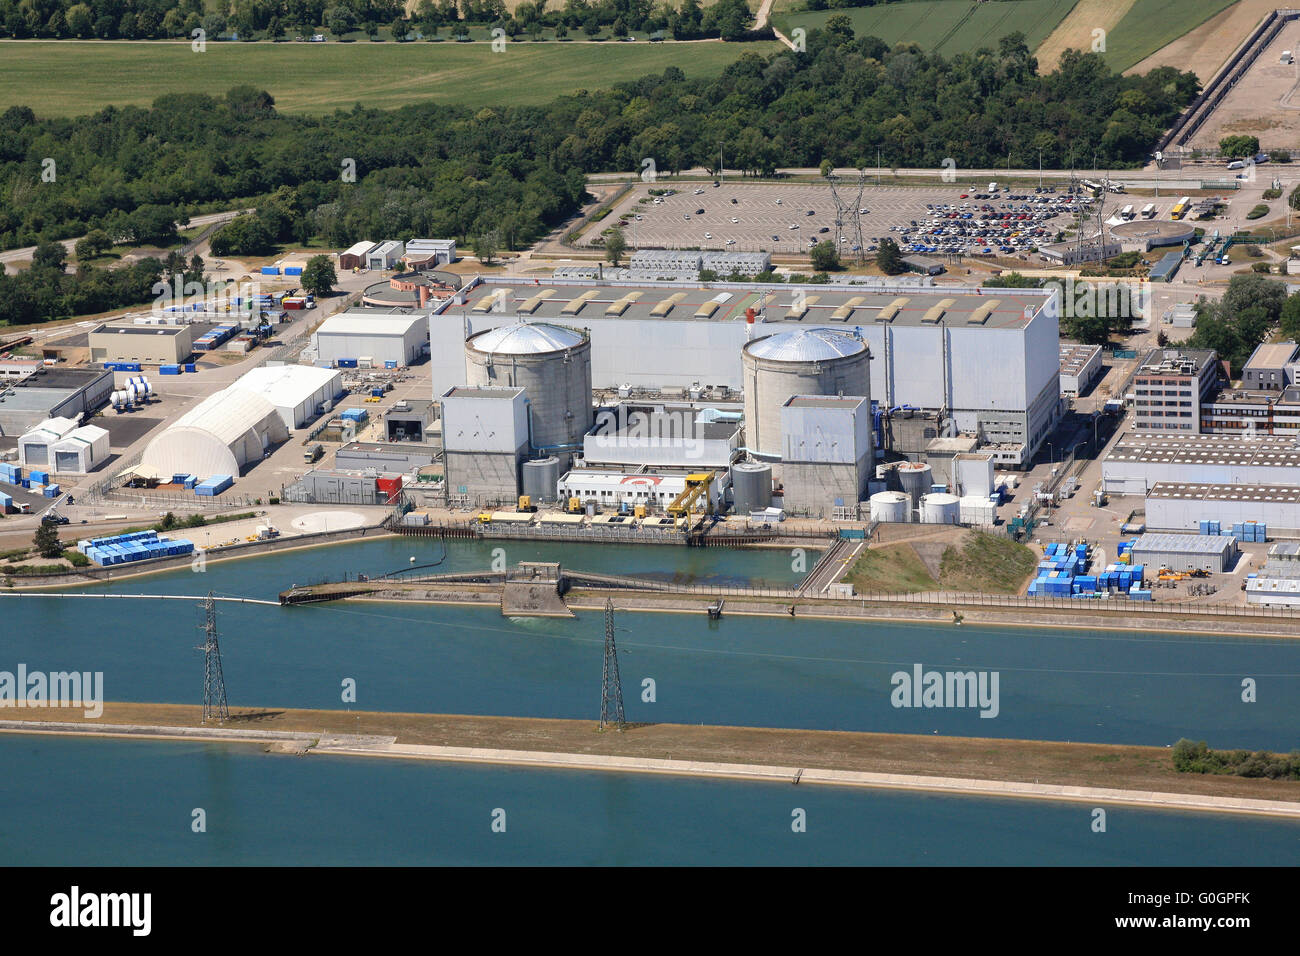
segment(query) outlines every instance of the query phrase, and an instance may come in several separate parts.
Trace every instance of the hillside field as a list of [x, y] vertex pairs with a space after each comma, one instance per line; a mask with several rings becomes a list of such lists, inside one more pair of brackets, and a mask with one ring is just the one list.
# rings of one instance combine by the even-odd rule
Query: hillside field
[[981, 4], [967, 0], [910, 0], [869, 7], [814, 11], [792, 8], [804, 6], [802, 0], [783, 3], [778, 0], [772, 23], [786, 35], [794, 28], [821, 29], [830, 16], [843, 13], [851, 19], [857, 36], [875, 35], [891, 45], [902, 42], [914, 42], [923, 48], [949, 56], [983, 47], [995, 48], [1001, 37], [1016, 31], [1024, 32], [1031, 50], [1047, 38], [1075, 4], [1076, 0], [990, 0]]
[[45, 116], [85, 115], [107, 106], [147, 105], [162, 94], [188, 92], [222, 94], [231, 87], [247, 83], [269, 90], [284, 113], [324, 114], [359, 103], [369, 107], [392, 108], [429, 100], [471, 107], [540, 104], [583, 89], [602, 89], [677, 65], [689, 76], [714, 76], [745, 52], [770, 54], [779, 44], [771, 43], [513, 43], [502, 53], [493, 53], [488, 43], [209, 44], [205, 53], [194, 53], [186, 42], [62, 41], [0, 41], [0, 109], [22, 104]]

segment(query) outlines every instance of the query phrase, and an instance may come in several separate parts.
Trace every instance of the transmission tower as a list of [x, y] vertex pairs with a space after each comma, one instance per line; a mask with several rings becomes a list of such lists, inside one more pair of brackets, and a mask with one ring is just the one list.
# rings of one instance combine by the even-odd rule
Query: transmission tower
[[615, 711], [614, 719], [620, 731], [625, 727], [625, 717], [615, 638], [613, 599], [607, 599], [605, 610], [605, 635], [601, 709], [599, 729], [604, 730], [610, 722], [610, 707], [612, 703]]
[[205, 653], [205, 666], [203, 716], [205, 722], [214, 715], [219, 721], [225, 721], [229, 717], [216, 624], [216, 607], [211, 590], [201, 606], [205, 611], [205, 619], [202, 629], [205, 635], [204, 644], [197, 648]]

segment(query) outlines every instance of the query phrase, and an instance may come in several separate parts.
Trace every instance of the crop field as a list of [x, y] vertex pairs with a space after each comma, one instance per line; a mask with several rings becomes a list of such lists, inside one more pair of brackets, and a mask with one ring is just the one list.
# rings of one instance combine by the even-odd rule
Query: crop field
[[[1177, 40], [1236, 2], [1236, 0], [1137, 0], [1128, 11], [1111, 30], [1107, 31], [1105, 58], [1109, 66], [1116, 71], [1124, 71], [1163, 47]], [[1242, 32], [1223, 53], [1224, 59], [1247, 35]], [[1179, 67], [1186, 70], [1188, 65], [1184, 64]]]
[[913, 42], [925, 49], [949, 56], [983, 47], [996, 48], [999, 38], [1017, 31], [1025, 33], [1030, 49], [1034, 49], [1048, 37], [1075, 4], [1076, 0], [989, 0], [980, 4], [969, 0], [910, 0], [871, 7], [813, 11], [791, 9], [795, 3], [779, 3], [773, 18], [774, 25], [788, 36], [790, 30], [801, 26], [806, 30], [821, 29], [830, 15], [845, 14], [852, 20], [856, 36], [875, 35], [891, 45], [902, 42]]
[[498, 54], [487, 43], [209, 44], [205, 53], [194, 53], [187, 42], [59, 41], [0, 41], [0, 109], [22, 104], [45, 116], [83, 115], [107, 106], [147, 105], [163, 94], [201, 92], [219, 95], [231, 87], [247, 83], [269, 90], [284, 113], [323, 114], [358, 103], [377, 108], [394, 108], [418, 102], [433, 101], [472, 107], [545, 103], [561, 95], [588, 89], [602, 89], [677, 65], [689, 76], [714, 76], [745, 52], [768, 54], [780, 46], [775, 43], [514, 43]]

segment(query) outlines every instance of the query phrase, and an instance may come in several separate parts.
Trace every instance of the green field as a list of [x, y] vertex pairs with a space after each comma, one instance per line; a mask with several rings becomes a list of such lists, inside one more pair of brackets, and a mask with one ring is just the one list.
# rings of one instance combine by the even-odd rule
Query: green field
[[468, 106], [543, 104], [562, 94], [599, 89], [678, 65], [689, 76], [714, 76], [745, 52], [769, 54], [778, 43], [513, 43], [502, 53], [493, 53], [488, 43], [209, 44], [205, 53], [193, 53], [186, 42], [64, 41], [0, 41], [0, 110], [15, 105], [27, 105], [40, 115], [83, 115], [109, 105], [146, 105], [162, 94], [184, 92], [222, 94], [232, 86], [248, 83], [270, 91], [281, 111], [320, 115], [358, 104], [388, 109], [426, 100]]
[[1111, 68], [1117, 71], [1126, 70], [1161, 48], [1179, 38], [1233, 4], [1237, 0], [1198, 0], [1194, 4], [1183, 0], [1137, 0], [1132, 8], [1107, 35], [1106, 61]]
[[780, 9], [773, 16], [774, 25], [788, 36], [791, 29], [802, 27], [806, 30], [821, 29], [830, 16], [843, 13], [851, 19], [857, 36], [873, 35], [892, 45], [902, 42], [913, 42], [925, 49], [949, 56], [985, 47], [995, 48], [1001, 37], [1017, 31], [1025, 34], [1029, 48], [1034, 49], [1049, 35], [1074, 5], [1077, 0], [989, 0], [980, 4], [969, 0], [912, 0], [869, 7], [815, 11]]

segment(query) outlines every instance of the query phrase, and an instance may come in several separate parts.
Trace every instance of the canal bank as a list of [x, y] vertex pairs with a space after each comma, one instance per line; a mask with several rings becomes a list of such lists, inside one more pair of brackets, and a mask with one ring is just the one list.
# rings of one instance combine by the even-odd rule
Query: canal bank
[[7, 710], [18, 719], [0, 720], [0, 732], [13, 733], [259, 743], [269, 752], [512, 765], [540, 769], [590, 770], [825, 785], [1145, 807], [1154, 809], [1259, 814], [1300, 820], [1300, 782], [1186, 774], [1173, 771], [1169, 749], [1159, 748], [976, 738], [960, 738], [737, 727], [635, 724], [624, 730], [597, 731], [593, 722], [427, 714], [311, 711], [272, 708], [236, 709], [228, 722], [203, 724], [201, 708], [181, 705], [107, 703], [101, 719], [87, 720], [77, 709]]

